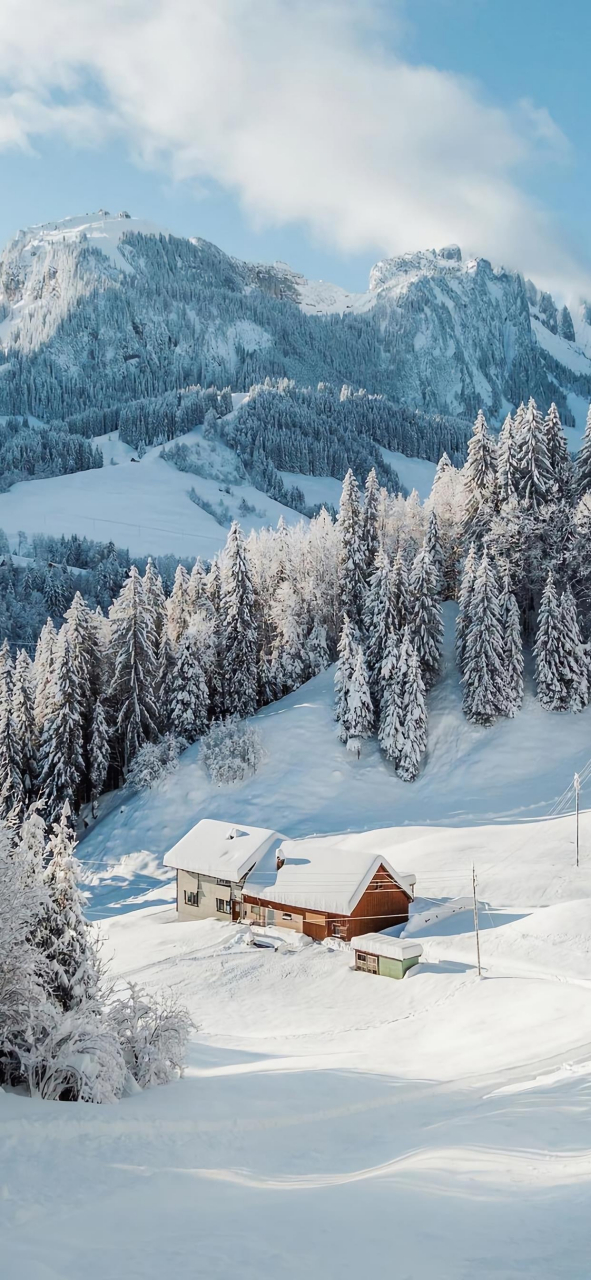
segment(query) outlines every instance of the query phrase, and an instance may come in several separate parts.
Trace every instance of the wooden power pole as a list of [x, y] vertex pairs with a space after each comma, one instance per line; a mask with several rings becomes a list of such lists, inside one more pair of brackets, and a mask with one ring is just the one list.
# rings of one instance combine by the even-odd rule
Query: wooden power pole
[[479, 930], [478, 907], [476, 892], [476, 876], [474, 864], [473, 863], [472, 874], [473, 898], [474, 922], [476, 942], [478, 976], [481, 977], [481, 960], [480, 953]]
[[579, 867], [579, 810], [580, 780], [579, 776], [576, 772], [574, 775], [575, 803], [576, 825], [576, 866]]

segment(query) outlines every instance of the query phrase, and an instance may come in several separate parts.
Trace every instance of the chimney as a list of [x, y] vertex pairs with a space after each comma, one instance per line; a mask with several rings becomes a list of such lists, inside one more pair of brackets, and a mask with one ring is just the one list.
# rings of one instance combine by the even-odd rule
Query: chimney
[[279, 848], [276, 854], [276, 866], [277, 872], [283, 867], [285, 862], [285, 858], [282, 854]]

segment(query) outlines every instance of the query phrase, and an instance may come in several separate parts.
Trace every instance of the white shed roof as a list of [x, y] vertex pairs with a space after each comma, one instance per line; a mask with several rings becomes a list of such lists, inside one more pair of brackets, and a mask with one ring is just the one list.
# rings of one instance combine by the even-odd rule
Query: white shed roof
[[409, 940], [394, 937], [386, 933], [378, 932], [358, 936], [351, 939], [350, 945], [353, 950], [394, 959], [401, 960], [421, 956], [423, 948], [420, 943]]
[[[268, 849], [248, 877], [244, 889], [246, 895], [263, 898], [274, 903], [348, 916], [354, 909], [379, 866], [383, 865], [395, 881], [410, 898], [415, 880], [414, 875], [398, 873], [384, 852], [373, 850], [366, 836], [360, 839], [361, 847], [355, 847], [354, 837], [331, 836], [322, 838], [314, 837], [298, 841], [284, 840], [278, 849]], [[284, 865], [278, 869], [276, 863], [277, 851], [285, 860]]]
[[282, 837], [272, 830], [209, 819], [202, 819], [182, 837], [164, 857], [164, 865], [183, 870], [237, 882], [252, 868], [270, 846], [277, 847]]

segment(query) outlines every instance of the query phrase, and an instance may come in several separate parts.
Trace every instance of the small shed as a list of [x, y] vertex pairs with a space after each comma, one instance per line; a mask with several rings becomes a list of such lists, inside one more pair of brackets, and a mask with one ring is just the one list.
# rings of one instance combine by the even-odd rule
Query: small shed
[[350, 944], [355, 954], [355, 969], [401, 980], [410, 968], [417, 964], [422, 953], [421, 943], [394, 937], [384, 933], [371, 933], [352, 938]]

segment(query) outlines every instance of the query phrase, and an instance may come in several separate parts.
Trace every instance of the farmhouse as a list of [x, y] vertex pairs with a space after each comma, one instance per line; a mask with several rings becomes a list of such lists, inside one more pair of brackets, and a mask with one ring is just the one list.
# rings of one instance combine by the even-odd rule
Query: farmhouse
[[407, 920], [414, 890], [416, 876], [397, 872], [384, 851], [372, 847], [367, 837], [346, 836], [283, 841], [278, 845], [270, 845], [246, 880], [242, 894], [241, 919], [255, 925], [274, 925], [299, 931], [317, 940], [333, 936], [348, 942], [355, 935], [386, 929]]
[[282, 837], [272, 830], [207, 819], [202, 819], [164, 856], [164, 864], [177, 870], [177, 911], [180, 920], [196, 920], [210, 917], [238, 921], [241, 917], [241, 902], [244, 882], [248, 874], [267, 851], [279, 847]]

